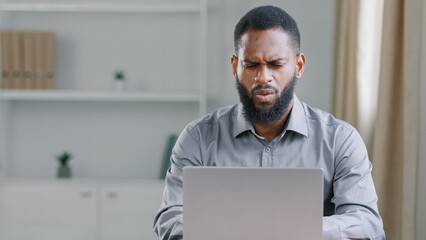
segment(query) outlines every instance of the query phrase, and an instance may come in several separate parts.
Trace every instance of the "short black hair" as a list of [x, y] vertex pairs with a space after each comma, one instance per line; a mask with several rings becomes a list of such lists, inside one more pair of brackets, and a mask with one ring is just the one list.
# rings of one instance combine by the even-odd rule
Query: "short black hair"
[[280, 28], [286, 32], [290, 36], [295, 53], [299, 54], [300, 48], [300, 35], [298, 27], [295, 20], [284, 10], [274, 6], [268, 5], [266, 6], [261, 6], [253, 9], [246, 13], [240, 20], [235, 27], [234, 34], [234, 46], [236, 55], [238, 56], [239, 45], [242, 35], [246, 32], [250, 30], [265, 30], [277, 28]]

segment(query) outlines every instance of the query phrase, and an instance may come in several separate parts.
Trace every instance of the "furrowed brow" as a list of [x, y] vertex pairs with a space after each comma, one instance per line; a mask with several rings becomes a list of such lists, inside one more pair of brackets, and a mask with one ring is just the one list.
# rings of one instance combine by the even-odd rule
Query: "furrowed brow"
[[274, 63], [285, 60], [284, 58], [276, 58], [278, 59], [274, 59], [270, 61], [267, 62], [269, 63]]
[[253, 64], [258, 64], [258, 62], [246, 59], [243, 60], [244, 63]]

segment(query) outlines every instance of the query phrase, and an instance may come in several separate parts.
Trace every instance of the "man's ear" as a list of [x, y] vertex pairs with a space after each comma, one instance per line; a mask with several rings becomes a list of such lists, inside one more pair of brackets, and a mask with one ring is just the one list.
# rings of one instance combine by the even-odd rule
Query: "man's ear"
[[296, 78], [298, 78], [298, 79], [302, 77], [304, 70], [306, 61], [305, 57], [303, 53], [300, 53], [296, 58]]
[[237, 74], [238, 63], [238, 59], [234, 54], [231, 58], [231, 61], [233, 72], [234, 77], [236, 78]]

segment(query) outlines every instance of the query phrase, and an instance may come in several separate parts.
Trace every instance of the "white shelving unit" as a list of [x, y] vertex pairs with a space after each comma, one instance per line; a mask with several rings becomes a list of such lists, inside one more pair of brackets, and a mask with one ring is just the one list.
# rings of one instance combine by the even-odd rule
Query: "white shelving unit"
[[[0, 239], [44, 239], [56, 236], [72, 239], [85, 239], [82, 233], [89, 239], [105, 240], [120, 237], [131, 239], [155, 239], [152, 229], [153, 217], [160, 203], [163, 184], [159, 178], [168, 134], [179, 132], [185, 124], [206, 113], [206, 0], [188, 3], [177, 1], [147, 4], [129, 3], [119, 0], [106, 3], [98, 2], [77, 4], [72, 1], [59, 3], [8, 1], [0, 1], [0, 30], [29, 30], [42, 31], [45, 26], [55, 26], [52, 21], [63, 21], [57, 25], [57, 54], [62, 54], [57, 63], [57, 90], [0, 90]], [[120, 55], [122, 48], [131, 54], [140, 45], [145, 49], [138, 51], [148, 55], [140, 58], [134, 55], [123, 54], [116, 59], [131, 59], [130, 68], [136, 73], [125, 91], [112, 91], [104, 81], [112, 81], [107, 75], [95, 74], [85, 67], [96, 60], [94, 56], [103, 58], [93, 72], [108, 72], [113, 64], [103, 60], [111, 56], [104, 53]], [[75, 156], [71, 163], [74, 179], [69, 181], [59, 181], [54, 177], [57, 164], [53, 158], [62, 150], [71, 151]], [[170, 36], [160, 31], [147, 31], [139, 28], [135, 21], [141, 21], [146, 28], [157, 14], [161, 24], [166, 25], [163, 31], [167, 31], [168, 24], [182, 24], [185, 31], [181, 34], [175, 30], [181, 26], [172, 28]], [[159, 57], [151, 59], [153, 44], [168, 45]], [[108, 33], [110, 27], [114, 34], [93, 37], [90, 33]], [[88, 41], [76, 50], [73, 41]], [[171, 57], [160, 57], [175, 48]], [[116, 35], [126, 35], [124, 41], [117, 40]], [[110, 43], [97, 47], [99, 40]], [[133, 35], [138, 35], [138, 40], [128, 41]], [[141, 67], [134, 65], [134, 61], [142, 61]], [[32, 24], [32, 17], [38, 24], [42, 27]], [[190, 38], [191, 43], [186, 43], [185, 38]], [[110, 49], [118, 44], [122, 44], [116, 49]], [[87, 188], [93, 192], [87, 195]], [[61, 219], [52, 223], [51, 219]], [[90, 29], [85, 23], [92, 24]], [[123, 18], [123, 27], [119, 26]], [[146, 37], [148, 43], [143, 46]], [[179, 66], [170, 68], [170, 64]], [[74, 58], [74, 62], [68, 60]]]
[[[199, 111], [200, 115], [206, 114], [206, 47], [207, 35], [206, 37], [207, 13], [206, 4], [205, 0], [200, 0], [199, 4], [168, 4], [164, 5], [124, 4], [104, 4], [100, 3], [92, 4], [88, 3], [80, 4], [54, 3], [22, 3], [0, 2], [0, 17], [2, 13], [25, 12], [72, 12], [79, 13], [83, 12], [92, 13], [183, 13], [196, 13], [200, 14], [200, 61], [199, 92], [198, 99], [194, 98], [195, 94], [172, 94], [171, 96], [167, 94], [159, 95], [156, 93], [142, 93], [140, 97], [135, 97], [139, 93], [120, 94], [120, 98], [114, 93], [87, 92], [69, 91], [65, 91], [57, 90], [55, 94], [50, 91], [8, 91], [6, 90], [0, 91], [0, 100], [29, 100], [44, 99], [41, 95], [46, 95], [45, 99], [54, 100], [78, 100], [80, 96], [82, 100], [101, 100], [103, 99], [107, 101], [116, 100], [120, 101], [124, 99], [140, 101], [146, 100], [149, 101], [180, 101], [184, 99], [184, 101], [194, 100], [199, 102]], [[88, 95], [94, 94], [93, 98]], [[111, 94], [111, 97], [106, 96]]]
[[[12, 2], [0, 1], [0, 30], [14, 30], [13, 14], [37, 14], [37, 16], [48, 14], [68, 16], [68, 14], [95, 14], [94, 18], [98, 15], [113, 14], [115, 18], [125, 16], [168, 14], [181, 17], [189, 14], [198, 16], [198, 23], [199, 28], [195, 31], [199, 40], [198, 51], [197, 88], [186, 91], [181, 89], [160, 91], [156, 89], [129, 89], [128, 91], [118, 92], [107, 90], [88, 88], [45, 90], [0, 90], [0, 175], [8, 177], [20, 177], [10, 173], [8, 168], [14, 165], [18, 154], [15, 152], [26, 151], [26, 149], [16, 150], [18, 146], [13, 146], [19, 137], [19, 133], [14, 133], [13, 123], [17, 118], [15, 109], [17, 105], [28, 110], [35, 104], [37, 108], [50, 107], [63, 111], [71, 102], [73, 110], [79, 107], [74, 104], [80, 104], [84, 107], [88, 104], [101, 104], [104, 109], [106, 104], [111, 104], [110, 108], [122, 108], [126, 103], [132, 106], [139, 104], [146, 106], [150, 104], [157, 106], [163, 106], [167, 109], [174, 109], [175, 104], [180, 104], [181, 108], [188, 109], [184, 105], [196, 106], [195, 115], [200, 116], [206, 113], [206, 30], [207, 12], [205, 0], [201, 0], [194, 3], [177, 2], [165, 3], [139, 4], [122, 2], [112, 3], [104, 3], [100, 2], [75, 4], [76, 3]], [[159, 166], [152, 161], [162, 161], [162, 159], [151, 159], [151, 165]], [[152, 128], [162, 128], [162, 126], [157, 126], [152, 121]], [[159, 142], [155, 145], [161, 145], [165, 147], [165, 142]], [[174, 113], [170, 113], [170, 120], [174, 119]], [[60, 35], [58, 41], [64, 40]], [[45, 136], [40, 136], [42, 142]], [[62, 78], [58, 74], [57, 79]], [[159, 117], [164, 118], [167, 114]], [[62, 50], [57, 48], [57, 52]], [[15, 142], [11, 143], [12, 138]], [[143, 151], [140, 156], [143, 157]]]
[[9, 90], [5, 91], [0, 91], [0, 100], [5, 101], [36, 101], [40, 100], [51, 101], [117, 101], [140, 102], [189, 102], [198, 103], [200, 100], [198, 94], [182, 93], [175, 93], [167, 94], [159, 92], [152, 92], [130, 91], [125, 92], [119, 91], [115, 92], [111, 91], [86, 91], [80, 90], [81, 91], [72, 90], [40, 90], [36, 91], [18, 90]]

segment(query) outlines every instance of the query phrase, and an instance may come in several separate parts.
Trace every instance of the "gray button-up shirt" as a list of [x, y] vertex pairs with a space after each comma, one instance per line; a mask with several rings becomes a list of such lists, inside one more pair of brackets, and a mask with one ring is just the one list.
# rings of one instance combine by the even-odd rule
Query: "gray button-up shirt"
[[324, 172], [324, 190], [323, 203], [324, 207], [323, 234], [323, 239], [384, 239], [384, 233], [381, 219], [377, 209], [377, 197], [371, 174], [372, 166], [369, 160], [365, 146], [358, 132], [351, 125], [336, 119], [330, 114], [311, 107], [294, 96], [294, 104], [283, 133], [270, 142], [256, 133], [252, 125], [244, 119], [241, 104], [219, 109], [197, 121], [190, 123], [182, 132], [173, 150], [171, 161], [171, 167], [167, 173], [162, 205], [155, 219], [154, 230], [161, 239], [182, 239], [183, 226], [182, 205], [182, 169], [186, 166], [237, 166], [294, 168], [298, 167], [315, 168], [322, 168]]

